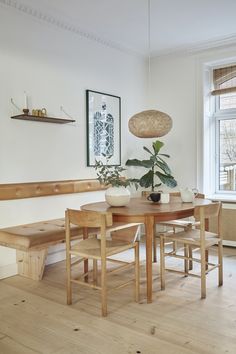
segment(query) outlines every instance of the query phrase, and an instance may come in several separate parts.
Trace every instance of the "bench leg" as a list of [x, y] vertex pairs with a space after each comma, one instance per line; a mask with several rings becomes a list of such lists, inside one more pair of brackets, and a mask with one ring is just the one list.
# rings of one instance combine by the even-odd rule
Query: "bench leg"
[[16, 255], [18, 267], [18, 274], [22, 276], [30, 278], [34, 280], [40, 280], [42, 279], [48, 250], [46, 249], [42, 249], [40, 250], [32, 250], [27, 252], [23, 251], [17, 250]]

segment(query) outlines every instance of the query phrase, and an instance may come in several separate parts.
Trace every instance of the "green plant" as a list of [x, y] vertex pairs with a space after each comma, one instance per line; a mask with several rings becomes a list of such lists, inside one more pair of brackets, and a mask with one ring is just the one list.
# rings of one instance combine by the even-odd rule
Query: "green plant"
[[115, 166], [109, 165], [109, 161], [111, 157], [112, 156], [108, 156], [107, 158], [106, 156], [106, 164], [101, 161], [99, 161], [95, 160], [95, 168], [97, 175], [98, 179], [100, 183], [106, 185], [104, 186], [110, 185], [113, 187], [117, 187], [122, 186], [126, 187], [130, 185], [131, 185], [132, 181], [130, 179], [126, 179], [125, 177], [120, 174], [127, 169], [121, 166]]
[[[148, 160], [129, 159], [126, 163], [127, 166], [132, 166], [143, 167], [149, 170], [148, 172], [144, 174], [141, 178], [137, 179], [132, 179], [133, 183], [138, 183], [142, 187], [147, 188], [151, 187], [153, 192], [156, 187], [160, 187], [163, 184], [171, 188], [177, 187], [177, 183], [173, 176], [170, 168], [164, 159], [170, 157], [169, 155], [160, 153], [160, 151], [165, 144], [157, 139], [156, 141], [152, 143], [153, 152], [148, 149], [145, 145], [143, 148], [146, 152], [148, 152], [150, 156]], [[158, 178], [160, 182], [155, 184], [155, 178]]]

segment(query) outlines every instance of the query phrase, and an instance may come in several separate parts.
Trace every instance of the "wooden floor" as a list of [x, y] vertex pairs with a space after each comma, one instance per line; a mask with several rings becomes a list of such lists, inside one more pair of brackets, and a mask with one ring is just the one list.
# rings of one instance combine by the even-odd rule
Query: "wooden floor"
[[[0, 354], [25, 354], [38, 353], [75, 354], [79, 353], [92, 354], [134, 354], [138, 353], [147, 354], [175, 354], [198, 353], [205, 354], [236, 353], [236, 249], [226, 248], [224, 259], [224, 287], [217, 288], [217, 271], [210, 273], [208, 277], [207, 299], [200, 300], [199, 278], [185, 278], [173, 273], [167, 273], [166, 291], [161, 292], [160, 287], [157, 264], [153, 264], [154, 278], [154, 295], [152, 304], [147, 304], [145, 300], [144, 264], [142, 268], [142, 287], [140, 304], [134, 303], [132, 287], [124, 288], [110, 294], [108, 306], [109, 316], [105, 318], [100, 317], [100, 299], [98, 291], [84, 288], [80, 291], [75, 289], [73, 306], [66, 306], [65, 277], [65, 261], [47, 267], [43, 281], [33, 281], [17, 276], [0, 281]], [[112, 281], [118, 281], [118, 276], [114, 273]], [[146, 255], [142, 247], [142, 259]]]

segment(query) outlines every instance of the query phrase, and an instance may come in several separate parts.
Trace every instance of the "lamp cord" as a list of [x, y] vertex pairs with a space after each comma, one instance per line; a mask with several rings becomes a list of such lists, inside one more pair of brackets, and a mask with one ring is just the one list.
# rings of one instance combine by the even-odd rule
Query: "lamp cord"
[[150, 92], [150, 86], [151, 68], [151, 0], [148, 0], [148, 96]]

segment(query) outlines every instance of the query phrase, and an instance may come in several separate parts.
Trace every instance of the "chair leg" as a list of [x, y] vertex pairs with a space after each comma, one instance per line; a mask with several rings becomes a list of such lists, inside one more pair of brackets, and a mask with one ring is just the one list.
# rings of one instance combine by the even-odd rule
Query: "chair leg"
[[160, 272], [161, 286], [161, 290], [165, 290], [165, 257], [164, 253], [165, 251], [165, 247], [164, 236], [160, 236]]
[[173, 249], [173, 252], [176, 253], [177, 247], [177, 242], [175, 241], [174, 240], [172, 245]]
[[102, 316], [106, 317], [107, 315], [107, 283], [106, 279], [107, 275], [106, 268], [106, 259], [102, 259], [101, 262], [101, 291], [102, 309]]
[[140, 298], [140, 273], [139, 256], [139, 243], [137, 242], [136, 241], [134, 249], [135, 255], [135, 301], [138, 302], [139, 302]]
[[97, 284], [97, 260], [95, 259], [93, 259], [93, 282], [96, 286]]
[[205, 250], [206, 252], [205, 248], [202, 247], [200, 251], [201, 255], [201, 299], [206, 298], [206, 267]]
[[221, 286], [223, 285], [223, 248], [222, 241], [220, 241], [218, 245], [218, 262], [219, 266], [218, 271], [218, 285]]
[[[87, 257], [84, 261], [84, 272], [85, 274], [88, 273], [88, 261]], [[88, 276], [87, 274], [84, 278], [84, 281], [87, 282], [88, 282]]]
[[[188, 246], [188, 252], [189, 258], [191, 258], [193, 257], [193, 253], [192, 248], [191, 246]], [[189, 266], [188, 264], [189, 270], [191, 270], [193, 269], [193, 261], [190, 259], [189, 260]]]
[[67, 254], [66, 261], [67, 277], [67, 304], [70, 305], [72, 304], [72, 292], [71, 275], [71, 256], [68, 252]]
[[205, 262], [206, 270], [208, 270], [208, 268], [209, 254], [208, 249], [206, 249], [205, 252], [205, 258], [206, 264]]
[[188, 252], [189, 250], [187, 245], [185, 243], [184, 246], [184, 268], [185, 276], [188, 276], [189, 267], [188, 269], [189, 263], [189, 257]]
[[153, 244], [153, 262], [156, 263], [157, 261], [157, 240], [155, 236], [154, 235]]

